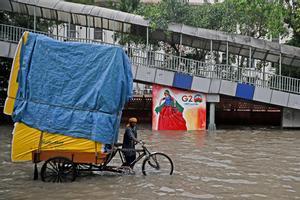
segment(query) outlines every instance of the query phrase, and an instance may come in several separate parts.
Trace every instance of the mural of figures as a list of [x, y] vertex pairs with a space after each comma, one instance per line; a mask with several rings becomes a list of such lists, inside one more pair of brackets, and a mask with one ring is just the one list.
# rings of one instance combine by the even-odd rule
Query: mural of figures
[[155, 113], [159, 113], [158, 126], [157, 130], [187, 130], [185, 118], [184, 120], [182, 113], [184, 109], [177, 101], [175, 98], [170, 95], [170, 91], [168, 90], [164, 90], [164, 97], [160, 99], [159, 104], [160, 105], [155, 108]]
[[167, 87], [159, 85], [153, 85], [152, 94], [153, 100], [152, 123], [152, 129], [155, 130], [204, 130], [206, 127], [206, 98], [204, 94], [194, 92], [181, 90], [170, 87]]

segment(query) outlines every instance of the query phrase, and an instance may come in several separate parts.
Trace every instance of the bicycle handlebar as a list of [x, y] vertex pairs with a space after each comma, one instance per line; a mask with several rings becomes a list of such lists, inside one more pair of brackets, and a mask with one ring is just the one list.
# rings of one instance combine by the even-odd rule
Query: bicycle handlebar
[[[136, 143], [139, 144], [144, 147], [146, 143], [143, 141], [141, 140]], [[115, 142], [114, 147], [121, 147], [122, 145], [122, 143], [116, 143]]]

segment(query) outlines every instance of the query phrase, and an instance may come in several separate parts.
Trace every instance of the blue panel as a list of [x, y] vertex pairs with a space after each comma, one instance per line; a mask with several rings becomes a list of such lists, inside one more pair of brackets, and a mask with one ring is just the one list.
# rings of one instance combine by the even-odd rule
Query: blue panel
[[173, 83], [173, 87], [181, 88], [184, 89], [188, 89], [190, 90], [191, 88], [193, 77], [189, 75], [180, 73], [175, 73], [175, 75]]
[[236, 93], [236, 97], [239, 97], [245, 99], [251, 100], [253, 99], [254, 91], [255, 87], [252, 85], [242, 83], [238, 83]]

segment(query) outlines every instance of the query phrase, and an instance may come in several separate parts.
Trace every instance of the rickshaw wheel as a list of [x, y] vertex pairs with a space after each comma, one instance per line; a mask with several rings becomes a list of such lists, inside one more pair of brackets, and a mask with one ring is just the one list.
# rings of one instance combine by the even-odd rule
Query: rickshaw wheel
[[43, 165], [41, 169], [41, 177], [42, 181], [47, 182], [72, 182], [76, 179], [77, 173], [75, 164], [69, 159], [64, 157], [54, 157], [49, 159], [48, 159]]

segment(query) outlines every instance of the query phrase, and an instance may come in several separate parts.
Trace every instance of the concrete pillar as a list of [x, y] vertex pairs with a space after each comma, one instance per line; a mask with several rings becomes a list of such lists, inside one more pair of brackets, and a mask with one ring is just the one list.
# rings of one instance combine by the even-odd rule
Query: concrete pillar
[[280, 52], [279, 63], [279, 75], [281, 75], [282, 63], [282, 54]]
[[215, 117], [215, 103], [211, 102], [209, 105], [209, 124], [208, 129], [209, 131], [213, 131], [216, 130]]
[[228, 68], [229, 62], [229, 50], [228, 41], [226, 44], [226, 65]]
[[180, 34], [180, 39], [179, 50], [179, 54], [180, 58], [181, 56], [182, 52], [181, 54], [182, 42], [182, 34]]
[[282, 121], [282, 128], [300, 128], [300, 110], [298, 109], [287, 108], [283, 108]]
[[265, 72], [265, 65], [263, 65], [263, 87], [266, 87], [266, 82], [265, 75], [266, 77]]
[[216, 94], [207, 94], [207, 98], [206, 100], [208, 104], [209, 102], [209, 122], [208, 129], [209, 131], [213, 131], [216, 130], [215, 117], [215, 107], [216, 103], [219, 103], [220, 101], [220, 95]]
[[252, 49], [250, 46], [249, 51], [249, 62], [248, 63], [250, 69], [252, 66], [252, 55], [251, 57], [252, 53]]
[[146, 49], [149, 50], [149, 28], [147, 25], [147, 29], [146, 40]]

